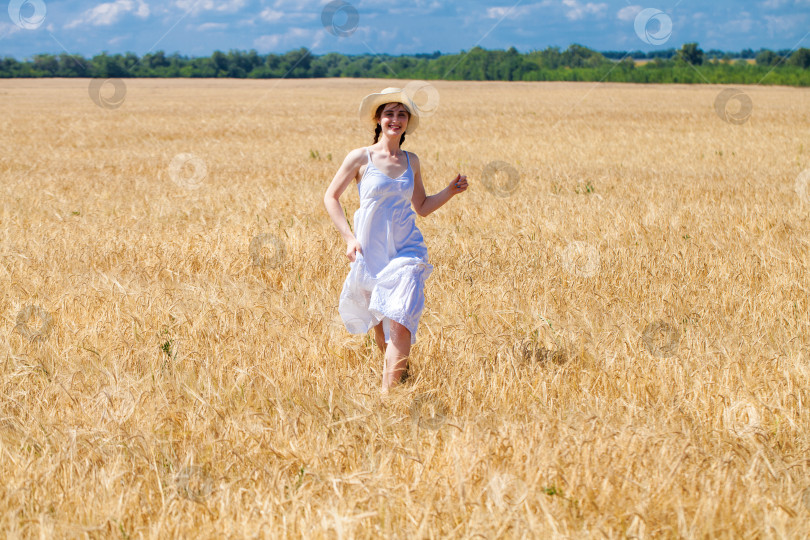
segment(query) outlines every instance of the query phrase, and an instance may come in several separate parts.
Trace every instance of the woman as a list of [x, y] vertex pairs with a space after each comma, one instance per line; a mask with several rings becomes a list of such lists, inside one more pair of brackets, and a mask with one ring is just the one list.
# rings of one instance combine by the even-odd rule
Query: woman
[[[467, 188], [467, 177], [459, 174], [443, 191], [427, 197], [422, 181], [419, 159], [413, 154], [400, 150], [406, 134], [413, 134], [419, 123], [418, 109], [407, 94], [399, 88], [386, 88], [380, 92], [366, 96], [360, 104], [360, 118], [375, 130], [374, 142], [370, 147], [356, 149], [349, 152], [327, 190], [323, 200], [327, 211], [347, 245], [346, 255], [352, 265], [341, 292], [339, 311], [347, 330], [354, 334], [366, 333], [373, 327], [376, 343], [386, 356], [382, 382], [383, 394], [398, 383], [407, 369], [410, 347], [415, 342], [419, 318], [424, 306], [424, 283], [433, 268], [429, 263], [424, 240], [415, 223], [414, 209], [420, 216], [427, 216]], [[354, 216], [354, 234], [348, 225], [338, 199], [354, 178], [357, 182], [361, 205]]]

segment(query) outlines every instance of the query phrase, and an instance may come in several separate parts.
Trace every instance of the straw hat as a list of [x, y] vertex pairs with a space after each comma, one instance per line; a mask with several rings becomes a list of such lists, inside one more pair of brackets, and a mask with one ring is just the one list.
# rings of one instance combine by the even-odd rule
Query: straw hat
[[373, 129], [378, 124], [375, 115], [377, 108], [381, 105], [394, 102], [402, 104], [409, 111], [410, 116], [405, 133], [410, 134], [414, 132], [418, 126], [419, 122], [419, 111], [408, 94], [401, 88], [390, 87], [384, 89], [380, 92], [367, 95], [362, 101], [359, 108], [359, 116], [363, 122], [369, 124]]

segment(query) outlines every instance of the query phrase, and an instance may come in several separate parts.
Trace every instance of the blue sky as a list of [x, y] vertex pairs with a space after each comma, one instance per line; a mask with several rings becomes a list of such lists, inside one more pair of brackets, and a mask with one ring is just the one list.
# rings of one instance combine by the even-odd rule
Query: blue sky
[[90, 56], [100, 53], [134, 52], [139, 55], [157, 50], [193, 56], [208, 56], [215, 50], [256, 50], [260, 53], [285, 52], [300, 47], [310, 48], [316, 55], [329, 52], [401, 54], [440, 51], [448, 54], [478, 46], [488, 49], [503, 49], [513, 46], [522, 52], [577, 43], [599, 50], [655, 50], [681, 46], [684, 42], [697, 41], [704, 50], [717, 49], [736, 51], [746, 48], [792, 49], [802, 46], [810, 48], [810, 0], [713, 1], [677, 0], [585, 0], [457, 1], [413, 0], [409, 2], [357, 0], [287, 0], [95, 0], [3, 0], [9, 9], [0, 10], [0, 55], [26, 59], [34, 54], [67, 52]]

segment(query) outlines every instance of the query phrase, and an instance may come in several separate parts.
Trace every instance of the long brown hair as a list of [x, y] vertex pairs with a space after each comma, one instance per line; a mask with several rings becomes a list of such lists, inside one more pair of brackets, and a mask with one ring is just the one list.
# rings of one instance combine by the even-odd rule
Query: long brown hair
[[[379, 106], [376, 111], [375, 116], [378, 122], [375, 131], [374, 139], [373, 143], [377, 143], [381, 134], [382, 128], [381, 130], [380, 120], [381, 114], [385, 106], [391, 103], [386, 103]], [[405, 132], [403, 132], [399, 144], [401, 147], [405, 140]], [[411, 117], [410, 111], [405, 107], [408, 116], [409, 122]], [[400, 103], [398, 102], [391, 102], [394, 103]]]

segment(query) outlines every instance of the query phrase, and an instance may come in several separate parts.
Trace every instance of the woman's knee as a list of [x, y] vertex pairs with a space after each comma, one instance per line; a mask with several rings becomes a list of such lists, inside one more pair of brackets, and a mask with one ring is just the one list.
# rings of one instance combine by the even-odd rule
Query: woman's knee
[[391, 320], [390, 333], [392, 339], [406, 339], [410, 342], [411, 335], [410, 331], [403, 325]]

